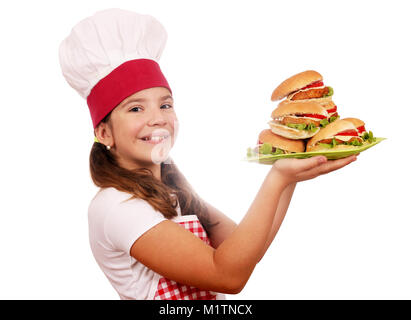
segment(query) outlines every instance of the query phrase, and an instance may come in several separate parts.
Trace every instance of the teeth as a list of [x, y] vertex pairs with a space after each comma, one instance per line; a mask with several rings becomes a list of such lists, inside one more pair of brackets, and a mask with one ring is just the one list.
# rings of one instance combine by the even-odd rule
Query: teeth
[[169, 136], [154, 136], [150, 138], [150, 137], [143, 138], [144, 141], [150, 141], [148, 140], [155, 141], [159, 141], [164, 139], [168, 137]]

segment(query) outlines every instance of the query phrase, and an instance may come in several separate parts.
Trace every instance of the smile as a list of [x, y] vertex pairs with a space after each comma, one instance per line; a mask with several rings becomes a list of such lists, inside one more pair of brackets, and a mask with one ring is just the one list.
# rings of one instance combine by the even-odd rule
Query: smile
[[157, 144], [160, 143], [171, 136], [167, 135], [164, 135], [166, 136], [159, 136], [145, 137], [141, 139], [143, 141], [147, 143], [153, 144]]

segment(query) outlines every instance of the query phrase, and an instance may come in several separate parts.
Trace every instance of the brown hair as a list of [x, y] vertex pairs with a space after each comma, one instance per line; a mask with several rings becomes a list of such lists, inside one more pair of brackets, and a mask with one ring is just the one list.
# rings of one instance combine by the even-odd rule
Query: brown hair
[[[141, 168], [134, 170], [129, 170], [119, 166], [115, 156], [101, 143], [95, 142], [92, 147], [90, 155], [90, 169], [91, 177], [95, 185], [101, 188], [113, 187], [120, 191], [129, 193], [132, 195], [130, 199], [136, 198], [145, 200], [156, 210], [160, 212], [168, 219], [177, 216], [177, 201], [172, 199], [172, 195], [176, 196], [180, 205], [181, 215], [197, 215], [204, 228], [208, 231], [213, 226], [210, 221], [207, 208], [203, 200], [199, 197], [183, 175], [179, 170], [171, 158], [161, 164], [161, 181], [155, 178], [151, 170], [147, 168]], [[106, 123], [109, 122], [111, 112], [101, 121]]]

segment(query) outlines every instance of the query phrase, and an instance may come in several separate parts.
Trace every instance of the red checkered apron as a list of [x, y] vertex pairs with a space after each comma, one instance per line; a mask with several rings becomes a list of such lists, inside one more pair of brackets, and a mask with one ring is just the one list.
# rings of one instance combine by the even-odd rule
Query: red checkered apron
[[[154, 300], [216, 300], [217, 294], [211, 291], [204, 290], [198, 289], [194, 287], [181, 284], [169, 279], [161, 277], [158, 281], [157, 289], [154, 296]], [[190, 231], [210, 246], [210, 242], [206, 233], [196, 215], [190, 215], [188, 216], [182, 216], [173, 220], [178, 223], [186, 229]]]

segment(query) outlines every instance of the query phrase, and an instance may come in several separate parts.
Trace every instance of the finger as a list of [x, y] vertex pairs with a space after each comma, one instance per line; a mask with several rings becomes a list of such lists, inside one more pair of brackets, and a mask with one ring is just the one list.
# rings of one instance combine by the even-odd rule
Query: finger
[[328, 161], [319, 166], [313, 168], [303, 173], [304, 177], [304, 179], [311, 179], [323, 174], [325, 174], [343, 167], [356, 160], [356, 156], [350, 156], [352, 157], [342, 158], [344, 159], [334, 160]]
[[343, 167], [353, 162], [357, 159], [357, 156], [356, 155], [352, 155], [352, 156], [344, 158], [339, 159], [337, 160], [329, 161], [321, 166], [320, 165], [319, 170], [320, 174], [325, 174], [334, 171]]
[[299, 163], [301, 171], [305, 171], [317, 167], [322, 164], [327, 162], [327, 158], [324, 156], [316, 156], [314, 157], [313, 157], [305, 159], [299, 159], [300, 163]]

